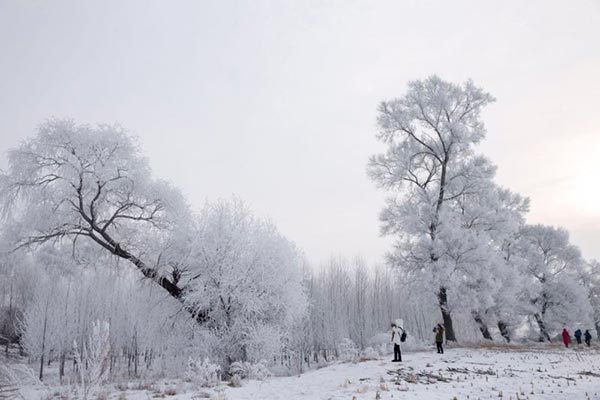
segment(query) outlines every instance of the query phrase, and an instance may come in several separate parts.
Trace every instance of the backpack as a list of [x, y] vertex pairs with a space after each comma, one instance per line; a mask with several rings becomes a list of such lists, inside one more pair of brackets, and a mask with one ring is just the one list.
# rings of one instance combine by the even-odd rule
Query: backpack
[[405, 342], [407, 337], [407, 335], [405, 331], [406, 330], [403, 330], [401, 335], [400, 340], [401, 342]]

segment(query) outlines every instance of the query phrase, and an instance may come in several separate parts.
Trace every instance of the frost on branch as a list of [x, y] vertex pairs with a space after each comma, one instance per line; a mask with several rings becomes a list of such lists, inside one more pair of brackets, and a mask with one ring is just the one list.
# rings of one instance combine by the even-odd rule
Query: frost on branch
[[79, 394], [84, 400], [89, 398], [100, 384], [107, 380], [110, 360], [110, 326], [108, 322], [102, 321], [94, 321], [91, 331], [86, 341], [79, 347], [76, 341], [74, 343], [74, 358], [78, 364], [79, 376]]
[[528, 285], [524, 286], [520, 295], [526, 302], [526, 310], [531, 322], [539, 329], [538, 341], [552, 341], [550, 332], [560, 329], [564, 326], [575, 324], [589, 324], [592, 320], [593, 311], [586, 291], [582, 289], [578, 281], [582, 276], [584, 265], [579, 249], [569, 242], [569, 234], [565, 229], [542, 225], [525, 225], [521, 231], [515, 247], [515, 256], [522, 259], [520, 273], [528, 279]]
[[27, 396], [24, 388], [28, 386], [40, 386], [41, 382], [36, 378], [34, 371], [25, 365], [16, 364], [14, 365], [1, 363], [0, 366], [0, 400], [27, 400]]
[[90, 242], [113, 255], [129, 261], [145, 276], [155, 281], [172, 296], [179, 299], [182, 294], [174, 276], [163, 276], [151, 261], [159, 256], [157, 246], [161, 239], [188, 211], [180, 193], [167, 183], [153, 178], [147, 161], [142, 155], [134, 138], [118, 126], [100, 125], [94, 127], [76, 124], [69, 120], [51, 120], [41, 125], [36, 136], [10, 151], [8, 172], [0, 174], [0, 203], [6, 222], [3, 232], [7, 241], [14, 248], [29, 247], [49, 242], [56, 243], [69, 238], [77, 246]]
[[[378, 138], [387, 146], [386, 153], [371, 156], [368, 173], [377, 186], [392, 192], [381, 215], [382, 232], [395, 238], [394, 248], [388, 256], [388, 263], [401, 272], [406, 280], [422, 282], [422, 288], [432, 292], [436, 296], [445, 327], [447, 340], [456, 340], [453, 324], [452, 314], [458, 304], [475, 304], [471, 311], [476, 321], [484, 321], [481, 315], [489, 306], [477, 304], [486, 288], [477, 277], [485, 277], [498, 266], [499, 250], [504, 240], [522, 221], [521, 214], [527, 210], [527, 200], [511, 194], [494, 183], [495, 166], [484, 157], [475, 153], [475, 146], [484, 138], [486, 131], [480, 114], [484, 107], [494, 101], [493, 97], [469, 81], [459, 86], [433, 76], [424, 80], [411, 82], [405, 96], [380, 103], [378, 120], [379, 130]], [[467, 302], [456, 300], [456, 295], [470, 293]]]
[[186, 283], [185, 301], [190, 310], [206, 310], [207, 325], [218, 344], [211, 358], [225, 367], [235, 361], [257, 361], [263, 358], [270, 359], [279, 354], [291, 336], [294, 324], [304, 315], [307, 305], [300, 272], [300, 258], [295, 246], [282, 235], [273, 224], [253, 216], [242, 202], [235, 200], [228, 202], [223, 201], [206, 205], [194, 227], [191, 262], [183, 278]]

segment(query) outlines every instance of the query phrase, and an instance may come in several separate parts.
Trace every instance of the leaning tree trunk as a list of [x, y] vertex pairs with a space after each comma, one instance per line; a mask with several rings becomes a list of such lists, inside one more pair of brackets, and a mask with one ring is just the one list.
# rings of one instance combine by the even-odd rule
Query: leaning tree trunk
[[472, 315], [476, 323], [477, 323], [482, 334], [484, 339], [489, 340], [493, 340], [493, 339], [490, 333], [487, 325], [483, 319], [482, 318], [479, 312], [475, 311], [472, 311]]
[[510, 338], [510, 333], [509, 333], [507, 324], [503, 321], [498, 321], [498, 323], [497, 325], [501, 335], [506, 341], [508, 343], [510, 343], [511, 339]]
[[540, 332], [539, 338], [539, 342], [543, 342], [546, 340], [551, 343], [551, 339], [548, 332], [543, 319], [541, 315], [537, 313], [533, 315], [538, 325]]
[[446, 287], [440, 287], [438, 294], [439, 305], [443, 320], [444, 327], [445, 331], [446, 341], [452, 341], [456, 342], [456, 338], [455, 333], [453, 328], [453, 324], [450, 312], [448, 309], [447, 292]]

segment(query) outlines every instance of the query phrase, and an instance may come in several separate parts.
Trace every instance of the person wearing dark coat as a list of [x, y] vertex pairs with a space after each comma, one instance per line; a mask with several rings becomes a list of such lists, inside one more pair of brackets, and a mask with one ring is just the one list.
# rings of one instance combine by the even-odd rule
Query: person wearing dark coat
[[586, 330], [584, 334], [584, 340], [587, 346], [589, 347], [591, 343], [592, 336], [588, 329]]
[[568, 348], [571, 341], [571, 338], [569, 333], [566, 327], [565, 327], [562, 332], [562, 336], [563, 342], [567, 348]]
[[435, 334], [435, 341], [437, 349], [437, 353], [440, 354], [444, 354], [443, 345], [444, 329], [441, 324], [439, 324], [435, 327], [434, 327], [433, 331]]
[[578, 345], [581, 345], [582, 343], [582, 331], [579, 329], [578, 329], [574, 332], [574, 336]]

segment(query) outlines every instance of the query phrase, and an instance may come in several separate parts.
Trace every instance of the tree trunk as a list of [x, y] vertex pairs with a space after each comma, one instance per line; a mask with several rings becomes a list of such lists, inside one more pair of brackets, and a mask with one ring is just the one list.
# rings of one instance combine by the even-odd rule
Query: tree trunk
[[47, 316], [49, 305], [49, 300], [47, 297], [47, 299], [44, 316], [43, 329], [42, 335], [41, 354], [39, 373], [39, 377], [40, 381], [43, 381], [44, 358], [46, 340], [47, 324]]
[[599, 339], [600, 341], [600, 321], [596, 322], [595, 323], [595, 327], [597, 335], [597, 339]]
[[498, 328], [502, 337], [506, 340], [507, 343], [510, 343], [510, 334], [508, 330], [508, 327], [506, 323], [502, 321], [498, 321]]
[[[430, 225], [430, 237], [433, 245], [436, 239], [437, 233], [437, 227], [439, 223], [439, 216], [444, 200], [446, 181], [447, 167], [449, 159], [449, 151], [444, 145], [444, 159], [441, 165], [441, 169], [440, 186], [438, 196], [436, 203], [436, 207], [433, 221]], [[442, 286], [437, 294], [445, 331], [446, 341], [456, 342], [456, 336], [453, 328], [453, 324], [450, 312], [448, 309], [447, 293], [447, 289]], [[432, 251], [430, 257], [432, 262], [436, 262], [438, 260], [438, 256]]]
[[62, 354], [61, 353], [59, 368], [59, 379], [62, 385], [65, 372], [65, 368], [66, 356], [64, 352], [64, 350]]
[[476, 311], [472, 311], [472, 315], [476, 323], [477, 323], [482, 334], [484, 339], [489, 340], [493, 340], [486, 323], [485, 322], [481, 317], [480, 313]]
[[178, 286], [180, 275], [178, 271], [174, 271], [171, 281], [163, 276], [153, 267], [146, 265], [146, 263], [132, 253], [125, 249], [114, 239], [108, 234], [105, 228], [101, 228], [94, 219], [87, 215], [83, 209], [81, 194], [78, 190], [80, 201], [79, 212], [82, 217], [92, 228], [88, 236], [98, 244], [116, 256], [126, 260], [133, 264], [145, 277], [150, 279], [167, 291], [169, 295], [179, 301], [187, 312], [199, 323], [205, 323], [208, 319], [208, 310], [198, 310], [185, 304], [183, 300], [183, 289]]
[[12, 331], [8, 326], [9, 322], [13, 327], [15, 326], [15, 322], [13, 316], [12, 304], [13, 302], [13, 282], [11, 278], [10, 286], [9, 303], [8, 316], [5, 328], [6, 328], [6, 342], [5, 353], [8, 354], [10, 344], [12, 339], [10, 333]]
[[43, 381], [43, 377], [44, 361], [44, 356], [43, 351], [40, 359], [39, 376], [40, 381]]
[[551, 339], [547, 331], [547, 329], [544, 322], [542, 316], [541, 318], [540, 314], [536, 313], [534, 316], [538, 325], [540, 332], [539, 338], [539, 342], [543, 342], [546, 340], [551, 343]]
[[446, 341], [451, 341], [455, 342], [457, 341], [453, 327], [452, 318], [447, 306], [447, 291], [445, 287], [440, 287], [438, 294], [438, 298], [439, 302], [440, 310], [442, 314], [443, 322], [445, 331]]

